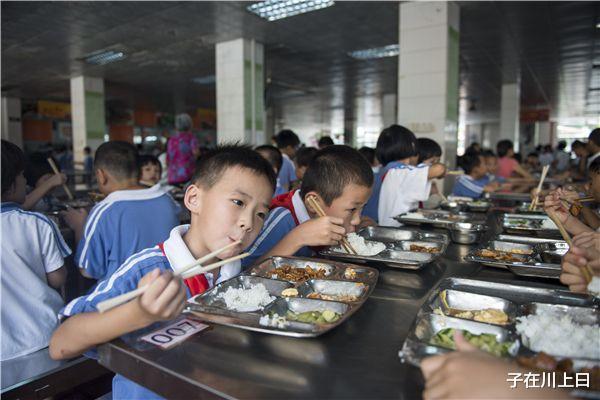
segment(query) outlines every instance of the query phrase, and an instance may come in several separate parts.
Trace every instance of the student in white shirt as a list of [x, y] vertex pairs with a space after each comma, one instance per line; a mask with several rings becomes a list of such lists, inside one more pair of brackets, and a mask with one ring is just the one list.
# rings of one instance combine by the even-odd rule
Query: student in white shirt
[[58, 323], [57, 316], [60, 309], [63, 305], [63, 300], [58, 291], [64, 285], [66, 278], [66, 270], [64, 260], [71, 252], [61, 235], [57, 226], [43, 214], [23, 210], [21, 205], [25, 200], [25, 178], [23, 174], [25, 161], [22, 151], [12, 143], [2, 140], [1, 149], [1, 162], [2, 172], [0, 221], [2, 236], [0, 242], [1, 256], [1, 322], [2, 330], [0, 359], [3, 361], [27, 355], [48, 346], [51, 336]]
[[424, 201], [429, 198], [431, 187], [431, 179], [442, 178], [447, 170], [442, 163], [424, 164], [416, 165], [418, 157], [417, 148], [417, 140], [413, 132], [401, 125], [392, 125], [382, 131], [378, 139], [376, 149], [377, 157], [385, 167], [380, 171], [381, 187], [378, 210], [379, 224], [385, 226], [396, 226], [400, 225], [393, 217], [417, 208], [419, 201]]

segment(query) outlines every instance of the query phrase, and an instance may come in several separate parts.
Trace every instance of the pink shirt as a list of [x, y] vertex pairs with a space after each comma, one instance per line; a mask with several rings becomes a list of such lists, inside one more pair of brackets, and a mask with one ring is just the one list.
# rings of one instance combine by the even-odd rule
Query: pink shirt
[[197, 138], [190, 132], [179, 132], [170, 138], [168, 142], [167, 156], [168, 174], [168, 181], [170, 184], [186, 182], [190, 180], [194, 172], [195, 166], [195, 158], [194, 154], [199, 145]]
[[496, 175], [505, 178], [511, 177], [517, 166], [518, 162], [514, 158], [508, 157], [503, 157], [498, 159], [498, 167]]

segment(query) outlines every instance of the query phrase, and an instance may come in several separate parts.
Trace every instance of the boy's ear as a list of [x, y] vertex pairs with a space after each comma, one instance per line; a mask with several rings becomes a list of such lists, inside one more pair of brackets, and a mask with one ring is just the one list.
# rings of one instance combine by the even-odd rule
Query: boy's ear
[[98, 184], [103, 186], [107, 184], [108, 180], [108, 176], [106, 172], [102, 169], [98, 168], [95, 172], [97, 183], [98, 181]]
[[196, 184], [192, 184], [187, 187], [184, 197], [184, 203], [186, 207], [190, 212], [195, 213], [199, 213], [202, 207], [203, 197], [205, 192], [202, 188], [195, 185]]
[[318, 214], [317, 210], [316, 210], [312, 207], [311, 202], [308, 201], [308, 198], [312, 197], [315, 198], [318, 204], [321, 208], [321, 209], [325, 209], [327, 207], [324, 201], [320, 195], [316, 192], [314, 191], [310, 191], [304, 196], [304, 200], [305, 206], [306, 206], [308, 211], [314, 213], [314, 214]]

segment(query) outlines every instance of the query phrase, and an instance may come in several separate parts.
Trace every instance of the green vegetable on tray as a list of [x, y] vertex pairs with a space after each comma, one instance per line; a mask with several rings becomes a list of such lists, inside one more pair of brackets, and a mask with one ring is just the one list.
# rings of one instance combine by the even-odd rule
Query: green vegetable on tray
[[322, 311], [324, 312], [316, 311], [311, 311], [300, 313], [296, 313], [288, 311], [286, 315], [286, 319], [290, 321], [294, 321], [315, 324], [323, 324], [336, 322], [340, 318], [340, 314], [334, 312], [329, 310]]
[[[509, 355], [509, 349], [513, 344], [512, 342], [498, 343], [494, 334], [484, 334], [476, 335], [463, 330], [462, 333], [466, 340], [480, 349], [497, 356], [505, 356]], [[455, 350], [454, 335], [454, 328], [447, 328], [438, 332], [431, 340], [431, 344]]]

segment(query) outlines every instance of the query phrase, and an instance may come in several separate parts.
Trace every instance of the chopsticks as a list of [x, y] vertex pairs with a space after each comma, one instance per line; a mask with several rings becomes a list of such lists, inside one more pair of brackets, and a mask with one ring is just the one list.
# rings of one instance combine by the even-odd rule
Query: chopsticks
[[463, 175], [465, 174], [463, 170], [451, 170], [446, 172], [446, 175]]
[[[59, 175], [60, 173], [54, 161], [51, 157], [47, 157], [47, 161], [51, 167], [55, 175]], [[64, 182], [62, 185], [66, 193], [70, 200], [74, 200], [74, 197], [67, 185]]]
[[540, 193], [545, 179], [547, 174], [550, 167], [551, 166], [547, 165], [543, 167], [543, 168], [540, 180], [536, 190], [536, 194], [532, 201], [530, 205], [529, 210], [530, 211], [534, 210], [538, 203], [539, 199], [539, 193]]
[[[555, 211], [551, 210], [547, 210], [547, 214], [550, 218], [555, 224], [558, 228], [563, 238], [568, 245], [572, 248], [572, 240], [569, 234], [564, 226], [558, 217]], [[581, 267], [584, 278], [587, 283], [591, 282], [593, 274], [589, 266], [585, 265], [585, 266]]]
[[[307, 201], [319, 216], [322, 217], [326, 216], [325, 212], [322, 209], [316, 200], [313, 196], [308, 196], [306, 199]], [[344, 248], [347, 253], [357, 255], [358, 253], [353, 248], [350, 244], [345, 236], [341, 239], [341, 244]]]
[[595, 201], [595, 198], [591, 196], [586, 196], [588, 197], [584, 197], [573, 199], [573, 200], [566, 198], [561, 198], [559, 199], [565, 201], [570, 204], [576, 203], [580, 203], [591, 202]]
[[[199, 258], [192, 263], [182, 268], [174, 273], [174, 276], [180, 276], [185, 279], [208, 272], [230, 262], [242, 259], [250, 255], [250, 253], [245, 253], [199, 268], [200, 264], [212, 258], [226, 250], [235, 246], [241, 243], [239, 240], [224, 247]], [[134, 290], [104, 301], [98, 303], [97, 308], [100, 313], [105, 312], [115, 307], [125, 303], [143, 294], [149, 286], [145, 285]]]

